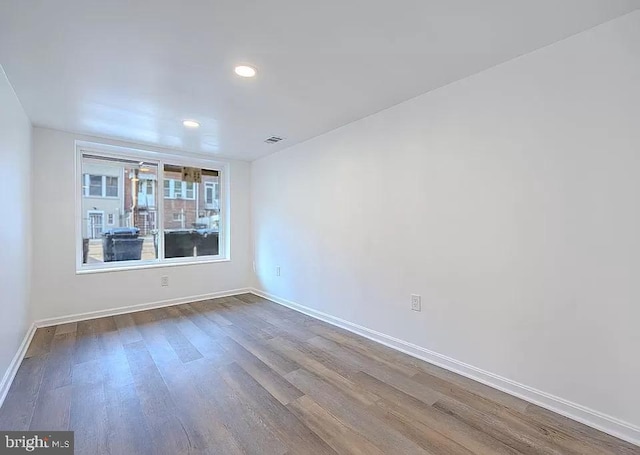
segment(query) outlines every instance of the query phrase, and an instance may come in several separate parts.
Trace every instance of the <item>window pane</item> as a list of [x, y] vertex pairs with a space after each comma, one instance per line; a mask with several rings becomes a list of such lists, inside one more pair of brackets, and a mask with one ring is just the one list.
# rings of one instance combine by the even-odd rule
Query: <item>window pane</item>
[[103, 197], [102, 188], [102, 175], [89, 175], [89, 195], [92, 196]]
[[170, 198], [171, 196], [171, 191], [170, 187], [171, 183], [170, 181], [165, 179], [164, 182], [164, 197], [166, 198]]
[[164, 176], [165, 182], [172, 181], [175, 199], [165, 199], [163, 203], [165, 216], [164, 221], [165, 257], [170, 258], [219, 255], [219, 204], [215, 197], [215, 190], [210, 191], [210, 197], [205, 194], [206, 188], [212, 188], [218, 181], [218, 171], [203, 169], [198, 169], [201, 183], [194, 179], [183, 180], [183, 167], [166, 164], [164, 170]]
[[139, 181], [144, 178], [151, 182], [152, 188], [157, 183], [158, 165], [132, 160], [116, 159], [85, 154], [82, 158], [82, 171], [89, 176], [88, 197], [83, 197], [81, 206], [82, 216], [83, 263], [92, 264], [105, 262], [153, 260], [157, 258], [157, 239], [158, 233], [156, 205], [154, 198], [155, 191], [141, 197]]
[[109, 197], [117, 197], [118, 195], [118, 177], [106, 176], [105, 180], [106, 182], [106, 196]]
[[213, 184], [210, 182], [206, 182], [205, 185], [205, 204], [209, 205], [213, 204], [214, 196], [214, 191]]
[[186, 193], [185, 198], [190, 199], [194, 199], [194, 183], [190, 182], [186, 182]]

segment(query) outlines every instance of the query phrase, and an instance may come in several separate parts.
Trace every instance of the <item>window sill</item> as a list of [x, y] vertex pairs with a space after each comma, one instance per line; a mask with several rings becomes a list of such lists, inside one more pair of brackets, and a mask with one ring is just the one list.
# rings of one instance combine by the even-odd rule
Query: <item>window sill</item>
[[76, 269], [76, 275], [82, 275], [100, 273], [118, 272], [127, 271], [147, 269], [161, 268], [181, 266], [189, 266], [226, 262], [230, 262], [230, 258], [216, 258], [214, 259], [198, 260], [163, 262], [148, 262], [141, 264], [135, 264], [119, 266], [114, 266], [110, 265], [106, 266], [102, 265], [90, 266], [79, 269]]
[[88, 195], [84, 195], [81, 197], [85, 198], [96, 199], [105, 200], [103, 199], [112, 200], [120, 200], [120, 197], [118, 196], [108, 196]]

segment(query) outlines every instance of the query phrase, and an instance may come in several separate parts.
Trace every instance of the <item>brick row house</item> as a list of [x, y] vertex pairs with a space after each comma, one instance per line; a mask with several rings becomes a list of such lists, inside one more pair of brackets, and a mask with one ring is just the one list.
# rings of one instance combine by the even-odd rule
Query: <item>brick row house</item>
[[[142, 236], [153, 235], [158, 228], [158, 173], [157, 166], [144, 163], [136, 164], [124, 163], [120, 161], [108, 162], [96, 160], [84, 160], [83, 165], [83, 199], [82, 203], [83, 223], [83, 238], [99, 239], [106, 230], [118, 227], [138, 227]], [[180, 168], [173, 166], [166, 166], [163, 188], [164, 216], [164, 230], [204, 229], [219, 230], [220, 201], [219, 177], [216, 171], [203, 170], [202, 183], [183, 182]]]

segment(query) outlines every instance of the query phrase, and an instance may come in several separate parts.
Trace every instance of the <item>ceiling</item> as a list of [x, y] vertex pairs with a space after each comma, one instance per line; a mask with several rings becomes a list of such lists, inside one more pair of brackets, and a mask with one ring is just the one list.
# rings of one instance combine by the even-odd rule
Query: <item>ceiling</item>
[[[394, 0], [253, 1], [239, 0], [1, 0], [0, 5], [0, 62], [34, 125], [243, 160], [255, 159], [325, 132], [395, 104], [556, 41], [639, 8], [638, 0]], [[238, 63], [249, 63], [259, 69], [255, 79], [241, 79], [232, 70]], [[202, 124], [198, 130], [185, 129], [182, 119], [195, 119]], [[276, 144], [263, 143], [271, 135], [287, 138]]]

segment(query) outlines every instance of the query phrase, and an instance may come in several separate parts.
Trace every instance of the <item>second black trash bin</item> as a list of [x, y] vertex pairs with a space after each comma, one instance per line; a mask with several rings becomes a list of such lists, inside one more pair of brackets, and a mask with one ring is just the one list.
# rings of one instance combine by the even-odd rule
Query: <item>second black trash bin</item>
[[177, 229], [179, 230], [165, 230], [165, 258], [190, 257], [194, 256], [195, 239], [194, 235], [195, 231], [190, 229], [184, 230]]
[[107, 230], [103, 234], [103, 250], [104, 262], [135, 260], [140, 260], [141, 256], [144, 239], [139, 238], [139, 229], [135, 227], [130, 228], [115, 228]]
[[196, 256], [219, 255], [219, 235], [218, 231], [204, 229], [197, 230], [196, 245]]

